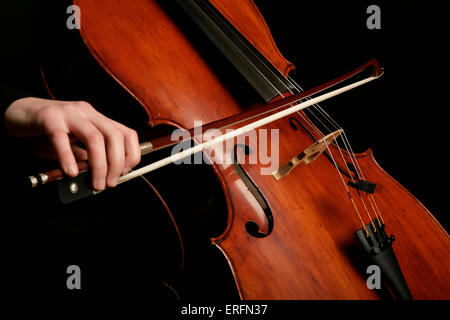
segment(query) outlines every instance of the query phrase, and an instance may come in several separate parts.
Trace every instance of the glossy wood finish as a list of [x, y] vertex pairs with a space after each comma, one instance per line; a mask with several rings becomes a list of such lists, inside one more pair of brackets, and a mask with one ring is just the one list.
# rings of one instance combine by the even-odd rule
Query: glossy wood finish
[[[224, 191], [229, 211], [227, 227], [222, 236], [211, 240], [226, 256], [233, 272], [242, 299], [379, 299], [378, 293], [367, 289], [363, 271], [357, 268], [363, 254], [358, 245], [354, 234], [361, 226], [336, 170], [325, 157], [321, 156], [311, 164], [298, 166], [286, 177], [277, 182], [271, 175], [261, 175], [259, 164], [242, 164], [247, 174], [267, 200], [274, 216], [274, 230], [267, 238], [254, 238], [244, 229], [247, 221], [256, 221], [263, 231], [268, 229], [266, 217], [239, 177], [231, 164], [213, 165]], [[82, 11], [81, 33], [87, 45], [100, 64], [139, 101], [148, 112], [150, 124], [167, 123], [178, 127], [191, 128], [195, 119], [207, 123], [232, 116], [243, 110], [184, 35], [155, 1], [145, 0], [128, 1], [76, 0]], [[449, 282], [450, 258], [448, 235], [427, 210], [410, 194], [377, 165], [370, 151], [357, 156], [368, 180], [377, 184], [376, 200], [382, 212], [388, 232], [395, 235], [394, 249], [413, 296], [417, 299], [450, 299]], [[266, 26], [252, 1], [213, 0], [213, 4], [237, 26], [279, 68], [280, 72], [287, 73], [292, 66], [279, 55]], [[279, 163], [284, 163], [314, 142], [302, 129], [293, 130], [288, 119], [281, 119], [262, 129], [279, 129]], [[352, 190], [360, 210], [361, 204]], [[252, 18], [244, 19], [246, 13]]]
[[286, 77], [295, 67], [291, 62], [287, 61], [279, 51], [267, 25], [260, 12], [253, 1], [242, 1], [237, 6], [235, 0], [211, 0], [210, 2], [221, 12], [223, 16], [227, 18], [242, 35], [246, 36], [247, 40], [256, 48]]
[[[225, 168], [223, 176], [229, 189], [234, 219], [224, 234], [213, 241], [228, 257], [243, 299], [378, 299], [382, 297], [374, 290], [368, 290], [366, 286], [365, 269], [358, 269], [358, 263], [363, 253], [359, 249], [354, 232], [362, 227], [334, 166], [323, 155], [309, 165], [299, 165], [286, 177], [277, 181], [270, 175], [260, 175], [261, 165], [244, 164], [247, 173], [266, 198], [274, 215], [274, 230], [267, 238], [252, 238], [245, 230], [245, 223], [250, 220], [267, 227], [265, 216], [231, 167]], [[426, 208], [378, 165], [374, 158], [371, 150], [357, 156], [367, 180], [378, 184], [374, 197], [385, 221], [388, 234], [393, 234], [396, 238], [393, 247], [414, 299], [450, 299], [450, 243], [448, 235]], [[313, 140], [301, 129], [294, 131], [289, 124], [289, 119], [285, 118], [269, 125], [266, 129], [280, 129], [280, 163], [284, 163], [310, 145]], [[350, 190], [366, 223], [370, 222], [355, 191]], [[340, 154], [334, 146], [333, 153], [337, 160]], [[367, 197], [362, 197], [366, 204], [370, 207]], [[300, 116], [295, 117], [303, 123]]]
[[228, 117], [241, 111], [237, 103], [194, 47], [159, 5], [157, 1], [137, 0], [130, 4], [128, 0], [108, 1], [92, 1], [80, 0], [74, 2], [81, 7], [83, 14], [81, 26], [81, 34], [86, 44], [99, 63], [140, 102], [149, 115], [149, 122], [152, 126], [161, 122], [184, 128], [193, 128], [193, 120], [216, 120]]

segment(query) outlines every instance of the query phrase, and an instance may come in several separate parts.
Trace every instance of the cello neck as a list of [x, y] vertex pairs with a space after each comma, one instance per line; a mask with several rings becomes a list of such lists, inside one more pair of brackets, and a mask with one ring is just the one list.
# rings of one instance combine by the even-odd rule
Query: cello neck
[[287, 80], [285, 76], [230, 23], [209, 1], [201, 0], [177, 0], [176, 2], [182, 9], [210, 40], [217, 48], [233, 65], [266, 102], [270, 101], [284, 92], [295, 90], [294, 86]]

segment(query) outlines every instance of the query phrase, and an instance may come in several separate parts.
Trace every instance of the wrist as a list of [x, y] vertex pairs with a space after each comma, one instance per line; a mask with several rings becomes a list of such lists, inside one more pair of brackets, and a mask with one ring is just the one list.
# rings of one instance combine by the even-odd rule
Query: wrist
[[9, 105], [4, 114], [4, 131], [11, 136], [19, 138], [30, 137], [39, 135], [40, 131], [35, 126], [36, 113], [42, 108], [49, 105], [49, 100], [32, 97], [24, 97], [16, 100]]

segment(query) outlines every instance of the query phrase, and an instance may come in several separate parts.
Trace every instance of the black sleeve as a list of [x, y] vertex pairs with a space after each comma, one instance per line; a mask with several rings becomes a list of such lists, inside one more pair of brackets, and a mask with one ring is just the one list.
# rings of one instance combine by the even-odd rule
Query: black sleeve
[[0, 104], [2, 112], [2, 115], [9, 105], [16, 100], [29, 96], [32, 96], [32, 94], [27, 93], [15, 90], [15, 89], [9, 87], [9, 86], [0, 83]]
[[2, 0], [0, 3], [0, 37], [2, 40], [2, 48], [0, 52], [0, 134], [4, 136], [4, 115], [6, 110], [12, 102], [18, 99], [30, 96], [40, 96], [44, 97], [43, 86], [41, 82], [39, 69], [40, 63], [40, 29], [41, 25], [37, 10], [38, 2], [35, 0]]

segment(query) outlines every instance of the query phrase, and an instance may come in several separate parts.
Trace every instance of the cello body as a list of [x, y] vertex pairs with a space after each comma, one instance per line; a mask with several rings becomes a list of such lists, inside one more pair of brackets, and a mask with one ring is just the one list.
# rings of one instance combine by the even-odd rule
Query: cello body
[[[309, 164], [301, 164], [282, 179], [276, 181], [271, 174], [260, 174], [269, 166], [258, 157], [257, 163], [249, 163], [250, 157], [261, 147], [234, 143], [234, 147], [226, 150], [226, 157], [240, 158], [240, 164], [212, 163], [212, 167], [223, 190], [228, 210], [227, 225], [220, 236], [211, 239], [211, 243], [221, 251], [228, 262], [241, 299], [378, 299], [391, 296], [388, 290], [369, 290], [366, 283], [368, 262], [359, 246], [354, 233], [362, 228], [352, 204], [332, 163], [323, 154]], [[149, 126], [169, 125], [175, 128], [191, 129], [196, 121], [207, 123], [232, 116], [263, 104], [257, 100], [244, 104], [236, 98], [207, 58], [208, 53], [201, 52], [168, 13], [164, 1], [144, 0], [129, 1], [77, 0], [73, 2], [81, 8], [81, 34], [89, 50], [103, 68], [135, 98], [147, 112]], [[450, 299], [450, 244], [448, 234], [424, 206], [376, 163], [371, 150], [355, 155], [331, 143], [329, 152], [343, 155], [336, 163], [341, 168], [355, 156], [367, 180], [376, 184], [374, 195], [388, 232], [395, 235], [394, 250], [405, 280], [414, 299]], [[281, 55], [260, 12], [252, 1], [211, 0], [211, 4], [286, 78], [295, 67]], [[306, 114], [302, 113], [278, 120], [255, 131], [257, 136], [268, 133], [268, 150], [278, 150], [279, 165], [284, 164], [320, 138], [307, 132]], [[349, 188], [357, 206], [363, 207], [357, 190]], [[256, 187], [267, 208], [255, 196], [249, 189], [249, 183]], [[251, 232], [249, 222], [258, 227]]]

